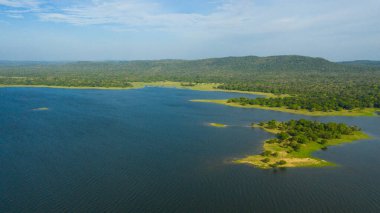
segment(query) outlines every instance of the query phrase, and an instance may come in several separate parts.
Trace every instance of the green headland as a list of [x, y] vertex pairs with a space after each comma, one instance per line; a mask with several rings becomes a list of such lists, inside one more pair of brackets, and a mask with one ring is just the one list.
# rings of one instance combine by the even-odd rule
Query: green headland
[[358, 108], [350, 110], [344, 110], [344, 109], [337, 111], [312, 111], [305, 109], [290, 109], [286, 107], [274, 107], [258, 105], [243, 104], [235, 102], [230, 102], [227, 100], [213, 100], [201, 99], [199, 100], [190, 100], [193, 102], [198, 102], [209, 103], [220, 104], [232, 107], [247, 108], [253, 108], [267, 110], [283, 112], [295, 114], [298, 114], [312, 116], [376, 116], [379, 109], [374, 108], [370, 108], [358, 109]]
[[316, 151], [329, 149], [327, 147], [369, 138], [369, 136], [364, 133], [357, 127], [339, 123], [323, 123], [301, 119], [302, 120], [291, 120], [287, 122], [280, 122], [273, 120], [256, 124], [252, 124], [252, 128], [260, 128], [276, 135], [276, 137], [265, 141], [263, 147], [263, 153], [256, 155], [252, 155], [242, 158], [234, 160], [235, 163], [240, 163], [252, 165], [256, 167], [264, 169], [282, 167], [313, 167], [332, 166], [336, 164], [312, 156], [312, 153]]

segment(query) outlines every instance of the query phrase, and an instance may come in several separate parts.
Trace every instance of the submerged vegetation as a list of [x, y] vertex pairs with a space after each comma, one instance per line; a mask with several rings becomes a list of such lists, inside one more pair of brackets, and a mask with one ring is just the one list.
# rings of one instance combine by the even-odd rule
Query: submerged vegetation
[[280, 122], [273, 120], [256, 124], [252, 124], [252, 127], [257, 128], [261, 128], [266, 131], [274, 134], [277, 136], [264, 142], [264, 151], [259, 155], [248, 156], [237, 160], [234, 162], [250, 164], [262, 168], [291, 167], [301, 167], [330, 166], [334, 164], [321, 159], [315, 158], [310, 155], [315, 151], [322, 150], [326, 150], [328, 146], [336, 145], [370, 137], [364, 133], [357, 126], [351, 126], [341, 123], [333, 123], [335, 122], [324, 123], [302, 119], [298, 120], [292, 120], [285, 122]]

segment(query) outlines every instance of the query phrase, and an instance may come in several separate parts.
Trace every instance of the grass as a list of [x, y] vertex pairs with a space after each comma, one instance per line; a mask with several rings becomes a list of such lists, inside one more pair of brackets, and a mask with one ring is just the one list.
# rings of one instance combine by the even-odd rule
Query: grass
[[210, 123], [207, 125], [214, 127], [223, 128], [227, 127], [227, 125], [218, 123]]
[[279, 95], [271, 93], [258, 92], [246, 91], [234, 90], [230, 90], [218, 89], [217, 87], [221, 85], [220, 83], [198, 83], [193, 86], [185, 86], [181, 84], [185, 82], [160, 81], [156, 81], [158, 82], [131, 82], [134, 87], [139, 88], [152, 86], [150, 87], [165, 87], [183, 89], [188, 89], [202, 91], [213, 91], [222, 92], [237, 93], [248, 94], [259, 95], [267, 97], [287, 97], [290, 95], [283, 94]]
[[[351, 135], [343, 135], [341, 139], [336, 139], [328, 140], [326, 145], [322, 145], [316, 142], [312, 142], [302, 145], [299, 151], [295, 151], [289, 152], [289, 148], [284, 148], [279, 145], [281, 144], [273, 143], [271, 144], [264, 142], [263, 149], [271, 153], [277, 153], [276, 157], [270, 153], [268, 156], [258, 155], [253, 155], [244, 157], [240, 159], [234, 160], [235, 163], [240, 163], [252, 165], [259, 168], [266, 169], [272, 168], [271, 165], [281, 161], [285, 161], [286, 163], [282, 165], [276, 165], [276, 167], [314, 167], [333, 166], [336, 164], [318, 158], [312, 157], [312, 153], [320, 150], [325, 146], [333, 146], [345, 143], [349, 143], [354, 141], [371, 138], [367, 134], [358, 131]], [[264, 127], [259, 127], [267, 132], [274, 133], [278, 133], [278, 130], [269, 129]], [[260, 126], [254, 125], [252, 126], [256, 128]]]
[[283, 112], [289, 113], [296, 114], [311, 116], [377, 116], [376, 112], [379, 110], [374, 108], [356, 109], [350, 110], [332, 111], [328, 112], [318, 111], [311, 111], [304, 109], [297, 110], [291, 109], [289, 109], [285, 107], [270, 107], [258, 105], [242, 105], [238, 103], [228, 103], [227, 100], [210, 100], [205, 99], [201, 100], [190, 100], [194, 102], [212, 103], [225, 105], [233, 107], [247, 108], [251, 108], [267, 110]]

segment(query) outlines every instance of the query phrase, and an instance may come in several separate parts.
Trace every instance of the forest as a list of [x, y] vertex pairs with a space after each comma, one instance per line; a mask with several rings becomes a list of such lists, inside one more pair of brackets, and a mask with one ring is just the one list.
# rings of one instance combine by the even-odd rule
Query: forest
[[360, 61], [339, 63], [331, 62], [322, 58], [316, 58], [301, 56], [287, 55], [283, 56], [257, 57], [255, 56], [216, 58], [196, 60], [110, 61], [104, 61], [94, 62], [90, 61], [72, 62], [18, 62], [0, 61], [0, 85], [36, 85], [59, 86], [108, 87], [128, 87], [132, 86], [130, 82], [142, 81], [146, 82], [161, 81], [172, 81], [181, 82], [185, 85], [193, 85], [197, 83], [220, 83], [219, 89], [252, 91], [279, 94], [290, 94], [288, 98], [257, 99], [256, 101], [244, 99], [234, 100], [232, 101], [240, 101], [244, 104], [258, 104], [268, 106], [284, 106], [294, 109], [304, 109], [320, 111], [373, 107], [380, 108], [380, 66], [374, 66], [377, 62]]

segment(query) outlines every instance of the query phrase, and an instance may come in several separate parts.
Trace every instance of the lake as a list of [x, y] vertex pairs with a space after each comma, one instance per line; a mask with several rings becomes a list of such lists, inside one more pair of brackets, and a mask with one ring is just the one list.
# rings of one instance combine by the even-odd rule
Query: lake
[[[122, 90], [82, 90], [35, 88], [0, 88], [0, 212], [335, 212], [380, 212], [380, 117], [311, 117], [264, 110], [235, 108], [213, 104], [188, 102], [192, 99], [224, 99], [243, 95], [234, 93], [210, 92], [149, 87], [144, 89]], [[248, 166], [229, 163], [231, 159], [261, 152], [263, 141], [273, 136], [263, 131], [247, 127], [250, 123], [274, 119], [283, 121], [301, 118], [340, 122], [358, 126], [374, 138], [330, 148], [326, 151], [316, 152], [314, 156], [337, 163], [339, 167], [311, 168], [297, 168], [281, 170], [263, 170]], [[229, 128], [218, 128], [207, 126], [209, 122], [228, 124]], [[34, 110], [45, 107], [49, 110]]]

